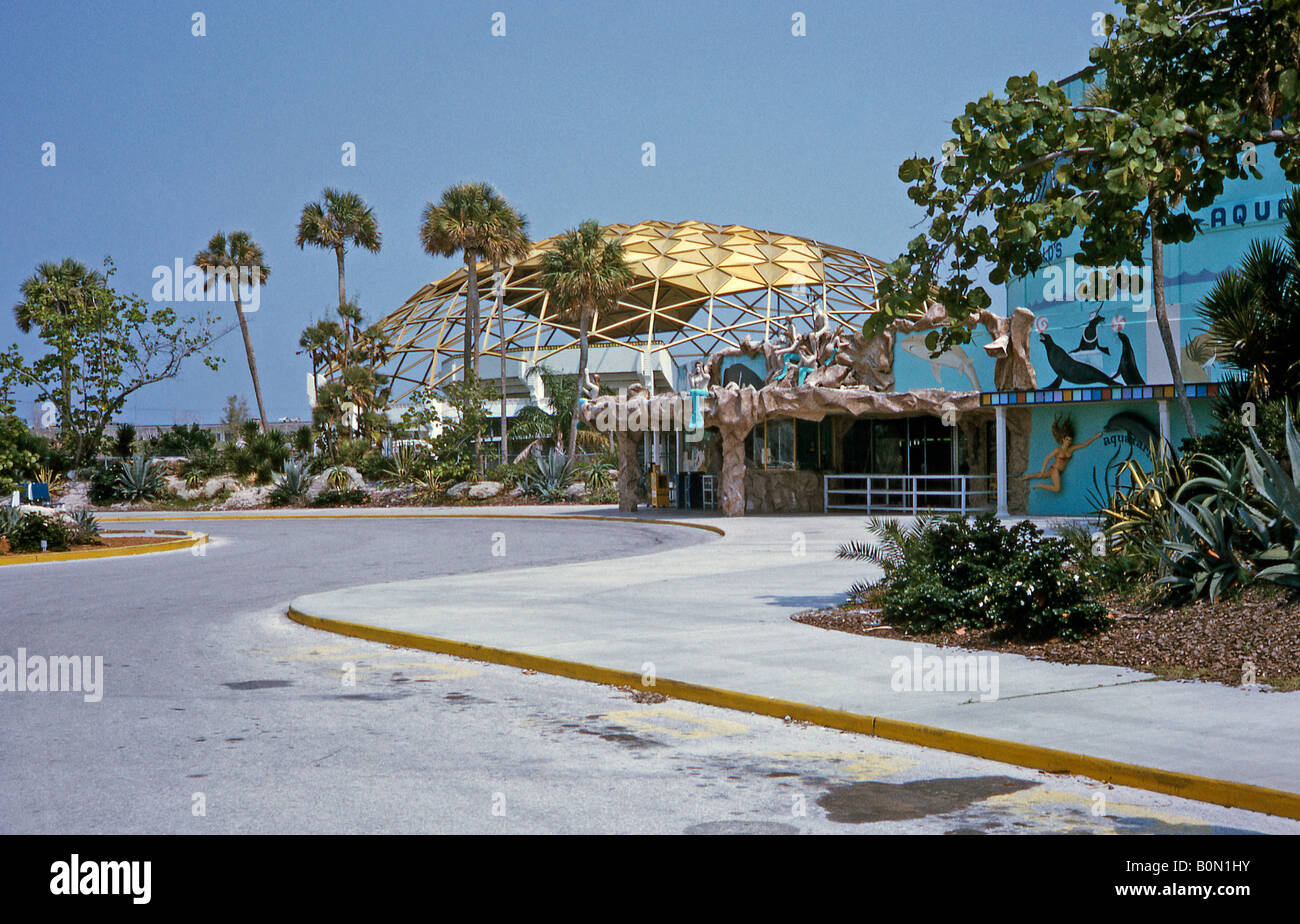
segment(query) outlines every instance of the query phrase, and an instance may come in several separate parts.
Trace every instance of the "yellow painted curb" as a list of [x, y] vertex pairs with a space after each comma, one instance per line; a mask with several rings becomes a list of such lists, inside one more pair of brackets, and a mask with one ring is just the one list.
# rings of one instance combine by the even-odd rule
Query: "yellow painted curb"
[[715, 525], [673, 520], [586, 514], [540, 514], [536, 515], [503, 513], [428, 513], [406, 514], [368, 513], [344, 514], [223, 514], [209, 515], [201, 513], [195, 515], [185, 516], [171, 514], [156, 516], [145, 514], [134, 517], [101, 517], [100, 522], [128, 523], [133, 522], [160, 521], [247, 520], [268, 519], [272, 520], [355, 519], [415, 519], [436, 518], [550, 520], [585, 520], [623, 523], [677, 526], [709, 531], [721, 536], [727, 535], [722, 528]]
[[[1152, 768], [1129, 763], [881, 717], [855, 713], [658, 677], [652, 691], [674, 698], [756, 714], [798, 720], [830, 728], [861, 733], [915, 745], [1056, 773], [1078, 775], [1114, 784], [1300, 820], [1300, 794], [1253, 785]], [[311, 616], [289, 607], [288, 618], [305, 626], [351, 637], [542, 672], [577, 680], [616, 686], [643, 687], [639, 673], [430, 636]]]
[[[207, 534], [184, 530], [175, 533], [184, 533], [184, 537], [172, 541], [133, 546], [125, 546], [62, 552], [43, 552], [8, 555], [0, 557], [0, 566], [115, 557], [181, 550], [205, 544], [208, 540]], [[112, 532], [105, 535], [117, 535]]]

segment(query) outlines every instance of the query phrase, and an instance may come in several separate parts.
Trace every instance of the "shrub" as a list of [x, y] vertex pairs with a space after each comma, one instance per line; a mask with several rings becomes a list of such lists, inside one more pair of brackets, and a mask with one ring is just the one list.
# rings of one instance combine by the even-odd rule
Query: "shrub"
[[196, 424], [192, 424], [187, 427], [180, 425], [175, 425], [169, 430], [150, 441], [152, 453], [159, 456], [181, 456], [192, 457], [196, 454], [214, 452], [216, 445], [215, 435]]
[[526, 463], [508, 463], [495, 466], [485, 472], [483, 478], [487, 481], [500, 482], [508, 488], [513, 488], [522, 482], [532, 468]]
[[117, 465], [111, 466], [98, 466], [93, 469], [89, 481], [88, 498], [93, 505], [100, 506], [108, 506], [121, 500], [122, 496], [118, 480]]
[[113, 441], [113, 454], [124, 460], [131, 457], [136, 435], [136, 430], [134, 426], [128, 423], [118, 425]]
[[369, 482], [379, 482], [392, 477], [394, 460], [377, 452], [369, 452], [362, 456], [358, 463], [354, 466], [364, 479]]
[[1074, 564], [1073, 549], [1065, 540], [1045, 537], [1036, 525], [1026, 521], [1004, 528], [991, 513], [971, 520], [955, 515], [943, 520], [924, 520], [912, 528], [883, 529], [878, 520], [868, 525], [877, 542], [865, 546], [852, 544], [841, 547], [838, 557], [875, 562], [886, 572], [880, 583], [883, 620], [911, 632], [931, 632], [965, 628], [993, 630], [994, 637], [1037, 640], [1059, 636], [1068, 640], [1077, 639], [1109, 624], [1104, 606], [1089, 600], [1088, 586]]
[[41, 551], [41, 542], [45, 540], [48, 551], [66, 551], [70, 546], [74, 538], [72, 527], [60, 517], [43, 515], [38, 513], [29, 513], [22, 516], [17, 525], [8, 532], [7, 537], [12, 552], [34, 552]]
[[339, 490], [335, 489], [327, 489], [310, 502], [311, 507], [328, 507], [364, 505], [369, 502], [369, 496], [364, 490], [358, 489]]
[[278, 431], [258, 432], [256, 422], [252, 421], [244, 427], [245, 432], [252, 428], [251, 435], [244, 432], [244, 446], [233, 446], [226, 450], [226, 460], [231, 471], [237, 476], [243, 478], [254, 476], [259, 483], [266, 484], [273, 480], [274, 472], [281, 470], [289, 458], [290, 452], [284, 434]]
[[120, 495], [127, 500], [133, 502], [154, 498], [163, 492], [164, 480], [162, 468], [153, 460], [137, 454], [128, 462], [120, 463], [117, 475], [117, 484]]

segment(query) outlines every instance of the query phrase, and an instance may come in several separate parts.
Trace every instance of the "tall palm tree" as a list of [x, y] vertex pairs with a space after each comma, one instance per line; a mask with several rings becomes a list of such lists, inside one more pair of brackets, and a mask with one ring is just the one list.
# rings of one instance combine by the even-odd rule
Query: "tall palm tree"
[[228, 237], [219, 231], [210, 240], [206, 249], [195, 256], [194, 264], [205, 271], [204, 284], [205, 290], [217, 284], [223, 275], [234, 297], [236, 312], [244, 343], [250, 373], [254, 389], [262, 432], [268, 431], [268, 422], [261, 390], [255, 355], [243, 306], [240, 285], [244, 281], [261, 286], [269, 277], [271, 268], [266, 264], [262, 248], [244, 231], [235, 231]]
[[432, 256], [450, 257], [462, 253], [467, 273], [465, 328], [463, 351], [463, 376], [467, 382], [472, 372], [476, 377], [478, 372], [478, 340], [480, 333], [478, 263], [497, 255], [505, 256], [502, 247], [510, 247], [523, 229], [523, 217], [515, 214], [516, 221], [510, 218], [513, 208], [487, 183], [463, 183], [445, 189], [438, 203], [426, 202], [419, 231], [422, 248]]
[[[22, 333], [30, 333], [39, 316], [39, 305], [52, 305], [64, 318], [83, 308], [89, 293], [107, 283], [102, 273], [90, 270], [83, 263], [71, 258], [66, 258], [59, 262], [46, 262], [39, 265], [35, 273], [20, 284], [22, 299], [13, 309], [15, 324]], [[66, 359], [60, 363], [60, 392], [63, 407], [59, 409], [60, 415], [70, 412], [72, 385], [72, 368]]]
[[559, 316], [571, 322], [576, 320], [579, 328], [579, 363], [567, 444], [567, 456], [572, 459], [575, 451], [579, 418], [579, 403], [588, 360], [588, 334], [591, 321], [597, 312], [614, 306], [632, 282], [633, 274], [626, 262], [621, 244], [617, 239], [606, 238], [597, 220], [589, 219], [575, 230], [569, 230], [559, 238], [554, 248], [545, 252], [541, 257], [540, 280]]
[[1293, 396], [1300, 387], [1300, 364], [1295, 345], [1300, 342], [1300, 188], [1296, 188], [1282, 207], [1283, 233], [1281, 240], [1256, 240], [1251, 243], [1239, 267], [1222, 274], [1197, 310], [1213, 343], [1217, 357], [1247, 374], [1247, 396], [1257, 400], [1274, 395]]
[[504, 466], [508, 461], [508, 429], [506, 388], [506, 369], [504, 307], [504, 278], [500, 276], [503, 263], [521, 259], [529, 253], [531, 245], [527, 232], [527, 219], [502, 199], [498, 197], [492, 206], [498, 230], [490, 236], [486, 252], [493, 266], [495, 305], [498, 323], [498, 348], [500, 355], [500, 461]]
[[[335, 252], [337, 262], [339, 309], [341, 315], [345, 314], [347, 302], [345, 279], [345, 254], [348, 244], [376, 253], [381, 249], [382, 235], [373, 209], [356, 193], [324, 188], [320, 202], [310, 202], [302, 209], [295, 242], [302, 250], [307, 244]], [[348, 323], [346, 337], [350, 352], [353, 325]]]

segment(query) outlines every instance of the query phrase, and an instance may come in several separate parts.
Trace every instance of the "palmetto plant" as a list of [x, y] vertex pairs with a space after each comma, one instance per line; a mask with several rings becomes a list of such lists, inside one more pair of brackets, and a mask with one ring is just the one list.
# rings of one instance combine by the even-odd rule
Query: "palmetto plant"
[[[546, 395], [553, 409], [550, 413], [535, 404], [526, 405], [517, 414], [514, 428], [515, 436], [532, 440], [518, 455], [519, 460], [531, 455], [536, 448], [563, 448], [573, 418], [577, 395], [577, 377], [559, 374], [544, 366], [538, 366]], [[598, 432], [580, 425], [577, 431], [576, 448], [586, 452], [603, 452], [609, 449], [608, 437]]]
[[164, 483], [162, 468], [153, 460], [137, 453], [130, 461], [125, 461], [119, 465], [117, 481], [120, 492], [126, 499], [133, 502], [153, 498], [161, 493]]
[[533, 470], [526, 474], [522, 482], [525, 492], [547, 501], [558, 501], [564, 499], [566, 490], [572, 482], [572, 465], [568, 457], [562, 452], [554, 448], [544, 456], [534, 459]]
[[113, 441], [115, 454], [120, 458], [127, 459], [132, 455], [132, 448], [135, 441], [136, 431], [133, 425], [125, 423], [118, 426]]
[[[608, 238], [597, 221], [589, 220], [559, 237], [554, 247], [541, 255], [539, 279], [559, 317], [577, 322], [579, 330], [579, 362], [575, 382], [585, 382], [588, 355], [588, 333], [592, 319], [597, 312], [613, 308], [632, 283], [633, 275], [625, 259], [622, 246], [617, 239]], [[571, 458], [576, 451], [580, 389], [575, 388], [565, 454]]]
[[236, 312], [243, 339], [262, 429], [266, 430], [268, 426], [254, 351], [243, 307], [240, 284], [244, 282], [259, 286], [269, 278], [271, 267], [266, 264], [262, 248], [244, 231], [236, 231], [228, 237], [219, 231], [211, 238], [206, 249], [195, 256], [194, 264], [205, 271], [204, 290], [214, 286], [224, 277], [234, 297]]
[[866, 529], [870, 538], [865, 542], [853, 540], [839, 546], [835, 557], [855, 561], [865, 561], [882, 569], [885, 578], [906, 562], [908, 552], [921, 537], [941, 520], [936, 516], [922, 515], [906, 525], [900, 520], [874, 516], [867, 520]]
[[1257, 240], [1252, 242], [1240, 266], [1223, 274], [1197, 309], [1219, 357], [1248, 376], [1251, 398], [1265, 398], [1272, 392], [1291, 395], [1300, 385], [1300, 365], [1294, 345], [1300, 341], [1300, 188], [1295, 189], [1280, 209], [1284, 224], [1282, 240]]

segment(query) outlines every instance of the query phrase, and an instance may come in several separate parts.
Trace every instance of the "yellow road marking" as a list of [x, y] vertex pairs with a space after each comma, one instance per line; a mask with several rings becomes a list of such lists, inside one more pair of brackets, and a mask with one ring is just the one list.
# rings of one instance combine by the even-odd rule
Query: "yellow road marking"
[[[682, 739], [696, 739], [748, 733], [751, 729], [748, 725], [724, 719], [696, 717], [676, 708], [660, 705], [638, 710], [626, 710], [607, 713], [606, 718], [618, 724], [635, 727], [648, 732], [655, 732]], [[647, 717], [679, 723], [679, 727], [647, 721]]]

